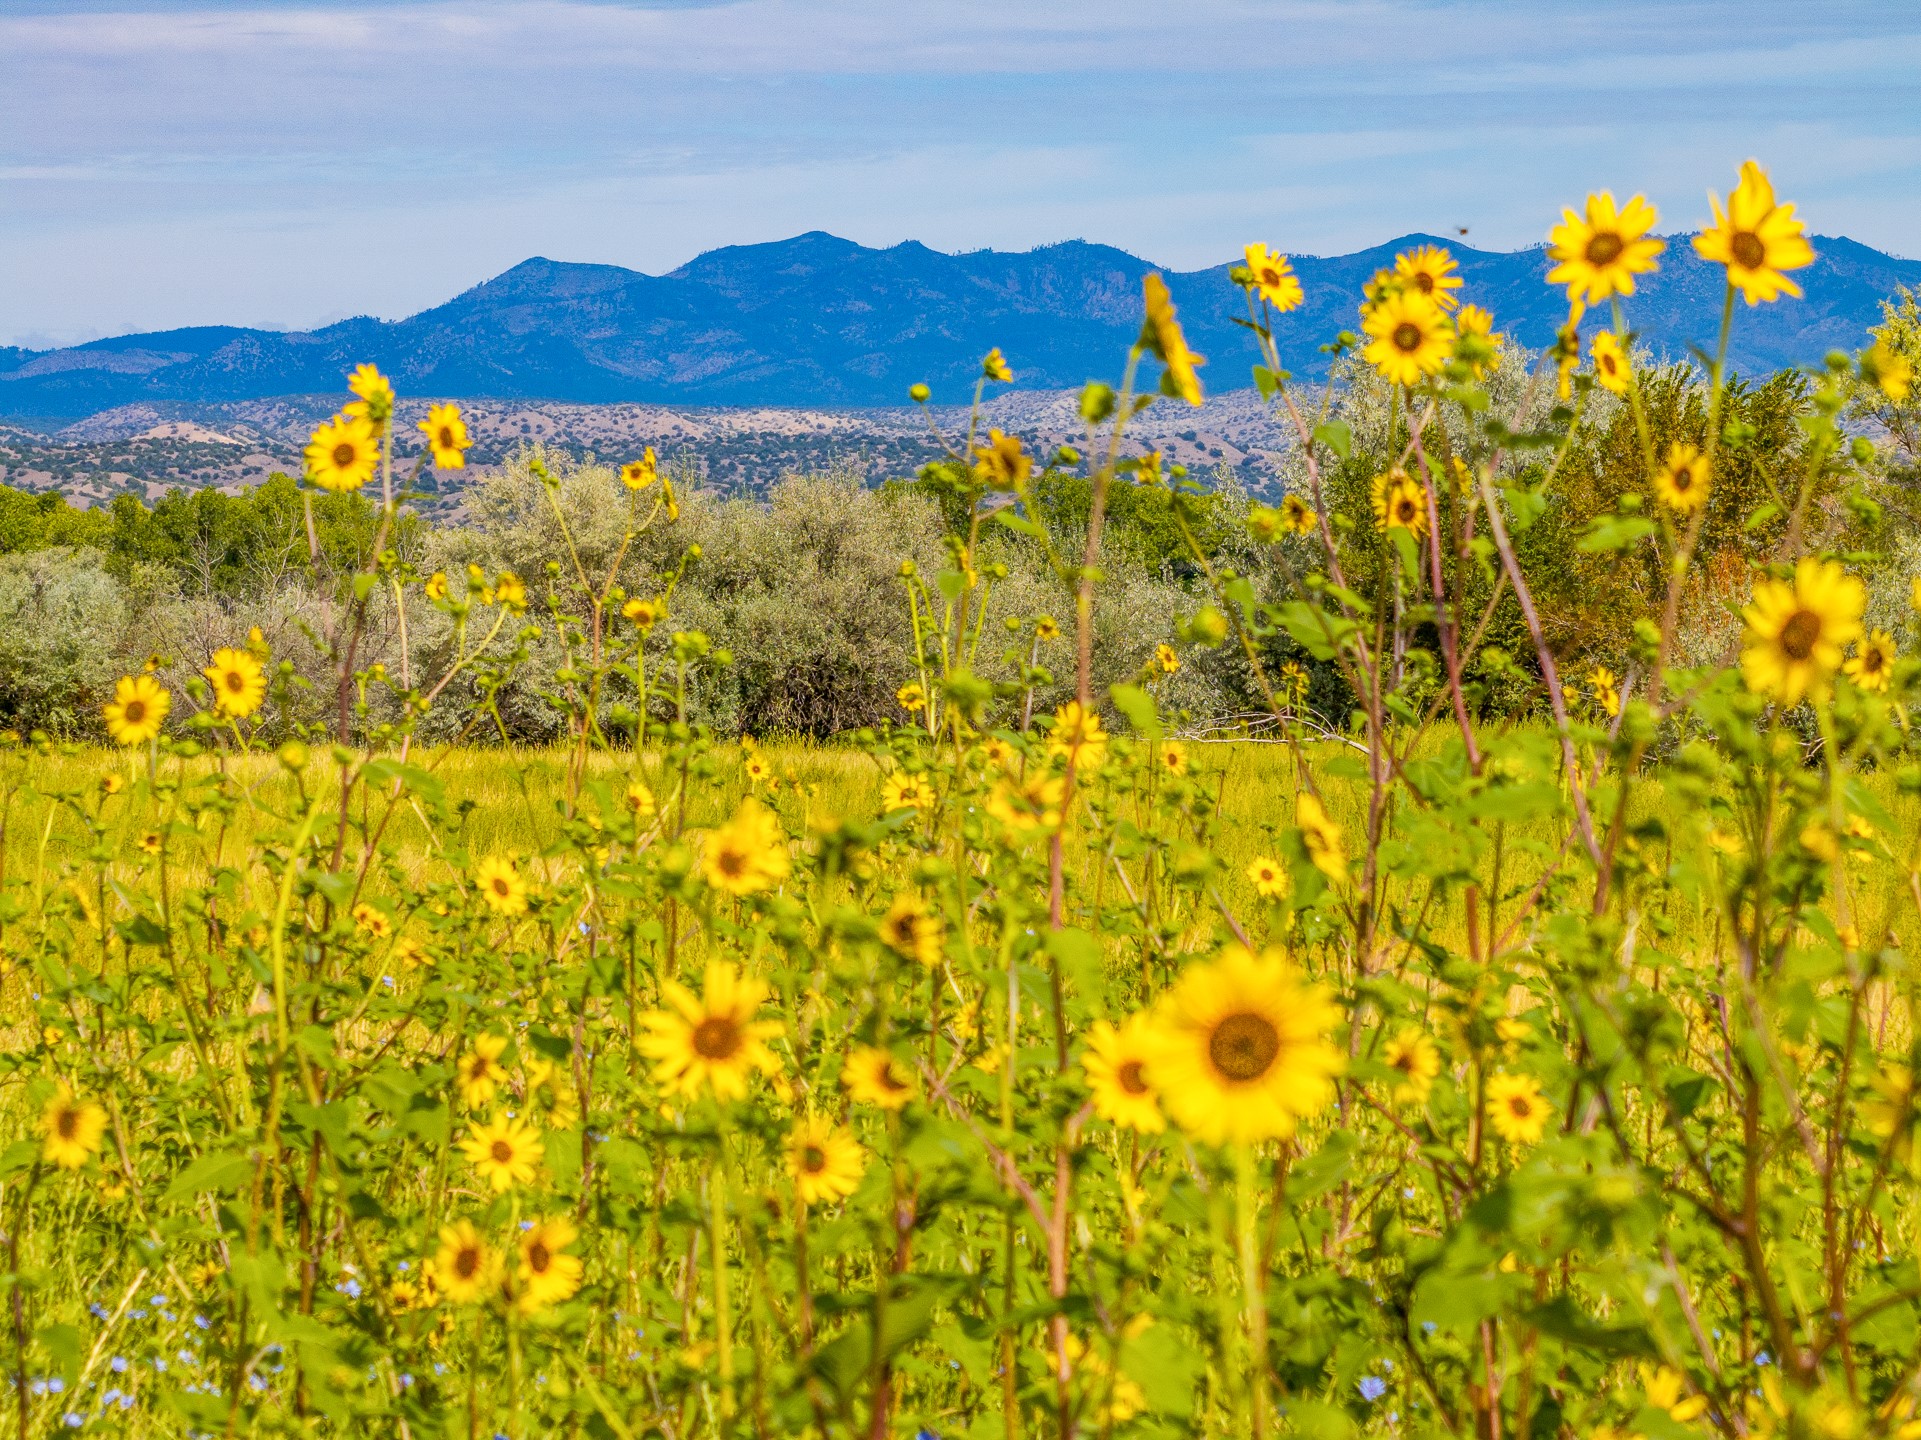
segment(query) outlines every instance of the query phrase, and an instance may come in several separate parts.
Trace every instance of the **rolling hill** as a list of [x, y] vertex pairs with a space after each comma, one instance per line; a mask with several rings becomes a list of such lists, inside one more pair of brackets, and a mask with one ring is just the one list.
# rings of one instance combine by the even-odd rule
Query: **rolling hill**
[[[814, 231], [781, 242], [715, 249], [660, 277], [614, 266], [530, 259], [438, 306], [397, 322], [361, 317], [304, 333], [206, 326], [113, 338], [49, 352], [0, 347], [0, 417], [51, 428], [114, 407], [146, 403], [211, 404], [337, 392], [354, 363], [373, 360], [409, 395], [601, 404], [899, 406], [912, 382], [927, 380], [939, 401], [965, 400], [982, 354], [993, 344], [1005, 350], [1020, 388], [1054, 389], [1115, 376], [1137, 331], [1144, 260], [1114, 248], [1074, 240], [1025, 252], [942, 253], [913, 242], [879, 250]], [[1819, 360], [1831, 348], [1856, 346], [1898, 285], [1921, 286], [1921, 261], [1899, 259], [1844, 238], [1821, 238], [1816, 264], [1798, 275], [1808, 297], [1739, 313], [1732, 352], [1737, 368], [1750, 372]], [[1282, 327], [1283, 357], [1299, 375], [1324, 368], [1319, 346], [1355, 321], [1360, 284], [1399, 250], [1440, 239], [1413, 235], [1344, 257], [1294, 257], [1308, 300]], [[1676, 358], [1712, 341], [1720, 307], [1720, 275], [1675, 236], [1658, 275], [1645, 279], [1629, 318], [1656, 351]], [[1544, 252], [1495, 253], [1451, 244], [1466, 282], [1462, 297], [1487, 307], [1523, 344], [1546, 345], [1565, 310], [1559, 291], [1544, 285]], [[1167, 276], [1193, 346], [1214, 359], [1204, 377], [1216, 391], [1247, 386], [1252, 345], [1232, 319], [1245, 312], [1223, 266]]]

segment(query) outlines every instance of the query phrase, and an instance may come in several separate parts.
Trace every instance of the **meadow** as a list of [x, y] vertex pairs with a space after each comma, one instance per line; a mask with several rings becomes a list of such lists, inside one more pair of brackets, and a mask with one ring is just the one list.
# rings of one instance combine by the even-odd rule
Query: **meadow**
[[[1903, 509], [1921, 327], [1904, 296], [1864, 349], [1755, 385], [1726, 373], [1728, 339], [1746, 308], [1789, 302], [1812, 255], [1800, 221], [1752, 161], [1694, 249], [1725, 272], [1718, 349], [1702, 367], [1657, 365], [1634, 345], [1633, 282], [1662, 264], [1653, 207], [1597, 193], [1551, 230], [1548, 279], [1570, 302], [1556, 347], [1528, 356], [1464, 295], [1447, 251], [1424, 245], [1370, 278], [1325, 388], [1293, 385], [1272, 322], [1303, 302], [1289, 261], [1256, 243], [1237, 267], [1258, 391], [1291, 436], [1289, 492], [1272, 506], [1209, 484], [1133, 438], [1143, 408], [1199, 404], [1202, 374], [1159, 275], [1144, 281], [1139, 341], [1078, 399], [1086, 440], [1045, 453], [982, 421], [978, 398], [1015, 375], [999, 349], [983, 356], [973, 416], [914, 481], [880, 500], [798, 483], [763, 509], [706, 509], [656, 456], [577, 464], [536, 446], [467, 494], [472, 527], [424, 528], [407, 505], [415, 480], [462, 469], [473, 438], [451, 402], [403, 428], [389, 377], [362, 365], [291, 478], [245, 498], [79, 517], [45, 504], [8, 510], [7, 533], [39, 538], [0, 578], [34, 620], [6, 705], [41, 718], [0, 738], [2, 1431], [150, 1436], [1041, 1437], [1918, 1440], [1921, 1402], [1916, 983], [1903, 948], [1918, 906], [1914, 523]], [[98, 612], [178, 602], [177, 575], [198, 568], [193, 624], [139, 660]], [[271, 541], [306, 548], [248, 592], [240, 559]]]

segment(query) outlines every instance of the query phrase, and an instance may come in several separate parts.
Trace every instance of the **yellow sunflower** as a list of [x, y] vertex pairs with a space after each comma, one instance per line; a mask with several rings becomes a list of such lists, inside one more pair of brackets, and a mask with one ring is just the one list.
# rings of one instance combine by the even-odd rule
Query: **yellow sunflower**
[[525, 913], [528, 907], [528, 884], [518, 871], [513, 856], [491, 856], [481, 861], [475, 872], [475, 883], [483, 900], [491, 911], [504, 916], [515, 916]]
[[1580, 348], [1577, 315], [1572, 315], [1564, 327], [1558, 331], [1554, 345], [1550, 347], [1549, 354], [1554, 361], [1557, 373], [1557, 398], [1564, 402], [1572, 397], [1572, 379], [1580, 363]]
[[1859, 373], [1863, 382], [1879, 390], [1886, 399], [1898, 405], [1906, 401], [1911, 391], [1913, 380], [1913, 366], [1907, 358], [1884, 341], [1878, 340], [1859, 356]]
[[1656, 473], [1654, 485], [1657, 498], [1670, 508], [1685, 514], [1699, 510], [1708, 501], [1711, 477], [1709, 462], [1696, 446], [1682, 441], [1671, 442], [1664, 464]]
[[390, 381], [372, 363], [361, 363], [348, 378], [348, 388], [358, 398], [344, 407], [343, 413], [349, 417], [365, 420], [374, 431], [382, 430], [391, 419], [395, 402], [395, 393]]
[[1046, 615], [1038, 616], [1035, 622], [1035, 635], [1037, 639], [1044, 642], [1051, 641], [1058, 638], [1061, 632], [1058, 623], [1053, 616]]
[[1024, 778], [1004, 776], [989, 793], [984, 802], [986, 812], [1010, 830], [1019, 833], [1056, 830], [1061, 826], [1066, 789], [1064, 776], [1034, 769]]
[[1460, 288], [1463, 282], [1456, 272], [1458, 264], [1447, 250], [1436, 246], [1424, 246], [1396, 256], [1395, 275], [1403, 290], [1424, 296], [1445, 311], [1452, 311], [1459, 302], [1451, 292]]
[[1783, 294], [1799, 298], [1804, 292], [1783, 272], [1808, 266], [1815, 258], [1793, 204], [1777, 204], [1770, 179], [1754, 159], [1743, 163], [1739, 184], [1729, 197], [1724, 214], [1719, 197], [1710, 196], [1717, 224], [1694, 237], [1694, 247], [1702, 258], [1725, 266], [1730, 284], [1739, 289], [1748, 305], [1774, 301]]
[[527, 607], [527, 596], [524, 582], [513, 571], [502, 571], [496, 579], [493, 589], [494, 601], [514, 613], [524, 612]]
[[428, 1265], [441, 1293], [456, 1303], [469, 1303], [480, 1299], [492, 1285], [498, 1266], [498, 1258], [470, 1221], [463, 1219], [439, 1231], [440, 1246]]
[[244, 649], [222, 648], [213, 653], [210, 664], [202, 672], [212, 686], [216, 708], [221, 714], [234, 718], [245, 718], [257, 710], [264, 701], [267, 685], [263, 669], [258, 659]]
[[671, 1092], [689, 1096], [709, 1087], [718, 1100], [737, 1100], [746, 1096], [750, 1072], [775, 1075], [781, 1064], [765, 1042], [783, 1030], [780, 1020], [754, 1018], [772, 992], [763, 979], [744, 976], [731, 962], [713, 961], [706, 968], [702, 993], [697, 995], [673, 980], [663, 981], [662, 994], [668, 1008], [654, 1010], [640, 1017], [647, 1033], [637, 1042], [640, 1051], [654, 1060], [654, 1081]]
[[792, 859], [777, 818], [751, 796], [744, 799], [732, 820], [710, 832], [701, 858], [702, 874], [709, 886], [725, 894], [740, 896], [777, 886], [789, 876]]
[[476, 1038], [473, 1047], [461, 1061], [456, 1080], [462, 1102], [467, 1108], [474, 1109], [487, 1104], [507, 1077], [507, 1072], [498, 1060], [507, 1047], [507, 1039], [498, 1035], [484, 1034]]
[[1246, 872], [1258, 895], [1264, 898], [1279, 898], [1285, 896], [1288, 886], [1285, 870], [1278, 861], [1270, 857], [1262, 856], [1249, 863]]
[[1396, 467], [1375, 477], [1372, 486], [1371, 502], [1378, 529], [1402, 528], [1412, 533], [1417, 539], [1425, 535], [1428, 522], [1425, 488], [1402, 469]]
[[1620, 394], [1627, 390], [1630, 377], [1628, 356], [1613, 333], [1601, 330], [1596, 336], [1590, 348], [1590, 355], [1593, 362], [1596, 382], [1611, 393]]
[[1306, 500], [1297, 495], [1287, 495], [1280, 506], [1281, 526], [1284, 531], [1298, 535], [1310, 534], [1317, 528], [1316, 512]]
[[874, 1104], [886, 1110], [899, 1110], [915, 1097], [917, 1088], [912, 1072], [886, 1049], [874, 1046], [859, 1046], [849, 1052], [839, 1079], [853, 1101]]
[[1049, 752], [1066, 758], [1083, 770], [1098, 769], [1105, 756], [1108, 738], [1099, 715], [1076, 700], [1066, 702], [1057, 710], [1049, 736]]
[[878, 925], [882, 939], [894, 952], [931, 970], [940, 964], [944, 939], [944, 926], [939, 916], [929, 912], [916, 896], [904, 892], [896, 898]]
[[577, 1227], [564, 1216], [541, 1221], [522, 1233], [518, 1238], [519, 1262], [515, 1274], [515, 1305], [523, 1313], [534, 1313], [574, 1296], [580, 1285], [583, 1269], [582, 1260], [564, 1252], [578, 1237]]
[[629, 784], [625, 793], [625, 798], [628, 809], [638, 823], [644, 823], [652, 819], [657, 812], [657, 801], [652, 791], [644, 782], [637, 780]]
[[1655, 209], [1642, 195], [1633, 196], [1626, 206], [1618, 209], [1612, 193], [1605, 191], [1589, 195], [1584, 216], [1565, 209], [1563, 222], [1551, 230], [1549, 257], [1558, 263], [1546, 276], [1550, 283], [1567, 285], [1570, 302], [1578, 306], [1596, 305], [1616, 295], [1629, 296], [1635, 293], [1635, 275], [1653, 272], [1666, 242], [1648, 234], [1659, 220]]
[[1203, 390], [1196, 371], [1206, 363], [1204, 358], [1189, 349], [1176, 315], [1166, 283], [1158, 273], [1149, 273], [1143, 280], [1145, 316], [1139, 343], [1166, 366], [1161, 386], [1165, 393], [1198, 407], [1203, 401]]
[[1256, 242], [1245, 246], [1245, 260], [1252, 288], [1277, 311], [1286, 312], [1297, 308], [1304, 299], [1302, 285], [1286, 257], [1270, 251], [1266, 245]]
[[993, 347], [982, 360], [982, 377], [988, 380], [999, 383], [1012, 383], [1013, 374], [1002, 352], [998, 347]]
[[1170, 675], [1178, 672], [1182, 663], [1177, 653], [1170, 644], [1163, 642], [1157, 645], [1154, 654], [1154, 665], [1161, 673]]
[[1436, 303], [1419, 293], [1403, 290], [1388, 294], [1367, 310], [1362, 326], [1370, 338], [1362, 357], [1374, 365], [1383, 378], [1395, 385], [1411, 386], [1443, 369], [1454, 339], [1452, 323]]
[[1588, 683], [1590, 693], [1596, 705], [1611, 718], [1619, 714], [1620, 706], [1618, 678], [1608, 667], [1597, 665], [1591, 670]]
[[826, 1117], [811, 1115], [799, 1121], [786, 1138], [786, 1152], [797, 1195], [802, 1204], [828, 1203], [848, 1196], [857, 1186], [867, 1163], [865, 1151], [852, 1134]]
[[1159, 747], [1158, 759], [1161, 769], [1170, 776], [1178, 778], [1187, 774], [1189, 769], [1188, 753], [1185, 745], [1178, 741], [1168, 741]]
[[458, 405], [450, 403], [431, 405], [427, 418], [418, 423], [418, 428], [426, 435], [434, 466], [443, 469], [464, 468], [465, 453], [473, 444]]
[[358, 491], [372, 478], [379, 461], [379, 442], [373, 426], [363, 417], [342, 415], [324, 423], [314, 431], [304, 453], [308, 477], [321, 488], [333, 492]]
[[1425, 1102], [1441, 1067], [1440, 1053], [1432, 1038], [1417, 1027], [1408, 1026], [1389, 1040], [1382, 1053], [1383, 1063], [1401, 1075], [1392, 1092], [1395, 1101], [1420, 1104]]
[[1825, 696], [1831, 676], [1842, 664], [1843, 648], [1861, 636], [1865, 593], [1861, 580], [1847, 574], [1838, 562], [1807, 558], [1797, 563], [1792, 581], [1764, 580], [1756, 586], [1751, 604], [1742, 612], [1746, 625], [1741, 663], [1742, 675], [1749, 688], [1791, 706], [1806, 696]]
[[1486, 1110], [1490, 1126], [1501, 1138], [1516, 1146], [1535, 1143], [1541, 1138], [1552, 1112], [1550, 1105], [1533, 1075], [1500, 1073], [1489, 1077], [1486, 1086]]
[[171, 694], [150, 674], [123, 677], [116, 682], [113, 699], [103, 706], [102, 714], [110, 736], [119, 744], [129, 747], [139, 746], [157, 738], [171, 706]]
[[1246, 1143], [1292, 1135], [1298, 1120], [1322, 1108], [1333, 1096], [1333, 1078], [1343, 1069], [1343, 1058], [1327, 1038], [1340, 1017], [1338, 1008], [1320, 987], [1303, 983], [1277, 949], [1256, 956], [1244, 946], [1230, 945], [1216, 961], [1190, 965], [1162, 1001], [1156, 1021], [1156, 1044], [1148, 1074], [1174, 1121], [1196, 1138], [1211, 1144]]
[[1157, 1093], [1147, 1074], [1155, 1056], [1157, 1034], [1150, 1015], [1138, 1012], [1117, 1028], [1103, 1019], [1091, 1028], [1082, 1061], [1095, 1111], [1111, 1123], [1145, 1134], [1161, 1133], [1166, 1124]]
[[926, 692], [920, 682], [907, 682], [896, 690], [896, 700], [899, 707], [911, 714], [917, 714], [927, 708]]
[[369, 903], [361, 902], [352, 907], [351, 916], [358, 930], [374, 939], [385, 939], [391, 932], [392, 926], [389, 917]]
[[1330, 880], [1339, 883], [1347, 878], [1347, 869], [1341, 830], [1328, 816], [1320, 800], [1312, 793], [1304, 791], [1298, 796], [1296, 820], [1302, 843], [1312, 864]]
[[1893, 637], [1886, 631], [1877, 629], [1870, 632], [1862, 642], [1856, 654], [1844, 663], [1843, 670], [1852, 681], [1861, 688], [1877, 692], [1885, 692], [1889, 686], [1897, 650]]
[[533, 1183], [544, 1155], [544, 1144], [536, 1131], [516, 1118], [501, 1116], [488, 1124], [476, 1127], [459, 1142], [460, 1148], [482, 1177], [497, 1192]]
[[43, 1137], [42, 1160], [63, 1169], [77, 1169], [101, 1149], [108, 1116], [103, 1106], [77, 1098], [64, 1082], [44, 1107], [38, 1126]]
[[1033, 459], [1025, 451], [1021, 439], [993, 427], [989, 432], [987, 443], [974, 449], [973, 475], [976, 481], [990, 489], [1002, 491], [1015, 490], [1025, 483], [1032, 473]]
[[881, 793], [881, 809], [883, 814], [890, 814], [903, 809], [922, 811], [932, 808], [937, 799], [933, 787], [923, 776], [896, 771], [883, 782]]
[[641, 459], [622, 465], [620, 472], [621, 483], [630, 491], [639, 492], [652, 486], [659, 479], [657, 460], [652, 446], [645, 448]]
[[625, 602], [621, 613], [644, 635], [648, 633], [664, 618], [667, 608], [663, 599], [634, 597]]
[[580, 1118], [577, 1098], [564, 1070], [549, 1060], [537, 1057], [525, 1065], [525, 1087], [528, 1112], [539, 1114], [541, 1124], [550, 1129], [565, 1130], [573, 1128]]

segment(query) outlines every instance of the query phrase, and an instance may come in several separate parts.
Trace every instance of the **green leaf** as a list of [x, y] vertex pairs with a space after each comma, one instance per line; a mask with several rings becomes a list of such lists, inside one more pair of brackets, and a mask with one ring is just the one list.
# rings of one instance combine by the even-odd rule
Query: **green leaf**
[[251, 1180], [254, 1169], [253, 1161], [245, 1155], [234, 1152], [218, 1151], [199, 1157], [178, 1174], [162, 1196], [162, 1204], [175, 1203], [203, 1193], [223, 1194], [237, 1192], [242, 1184]]
[[1057, 963], [1064, 979], [1072, 990], [1085, 997], [1096, 998], [1103, 992], [1104, 980], [1101, 947], [1097, 939], [1083, 930], [1069, 927], [1047, 933], [1044, 943], [1045, 950]]
[[1603, 515], [1595, 518], [1587, 531], [1577, 542], [1577, 549], [1587, 553], [1605, 553], [1624, 549], [1657, 532], [1659, 526], [1653, 521], [1637, 515]]
[[1163, 730], [1152, 695], [1141, 687], [1129, 684], [1117, 684], [1110, 687], [1110, 695], [1114, 703], [1135, 731], [1151, 739], [1161, 739]]
[[1547, 504], [1545, 495], [1536, 490], [1517, 485], [1503, 488], [1501, 492], [1515, 533], [1526, 533], [1544, 512]]
[[1352, 448], [1352, 434], [1349, 426], [1341, 420], [1330, 420], [1316, 427], [1312, 436], [1314, 440], [1324, 445], [1344, 462], [1351, 458]]

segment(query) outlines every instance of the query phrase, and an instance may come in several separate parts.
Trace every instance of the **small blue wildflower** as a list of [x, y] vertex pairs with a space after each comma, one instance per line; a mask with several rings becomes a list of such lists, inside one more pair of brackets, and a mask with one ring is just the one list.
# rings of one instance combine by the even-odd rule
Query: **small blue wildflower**
[[1377, 1400], [1386, 1392], [1387, 1386], [1385, 1381], [1375, 1376], [1365, 1376], [1360, 1379], [1357, 1387], [1362, 1397], [1371, 1403]]

